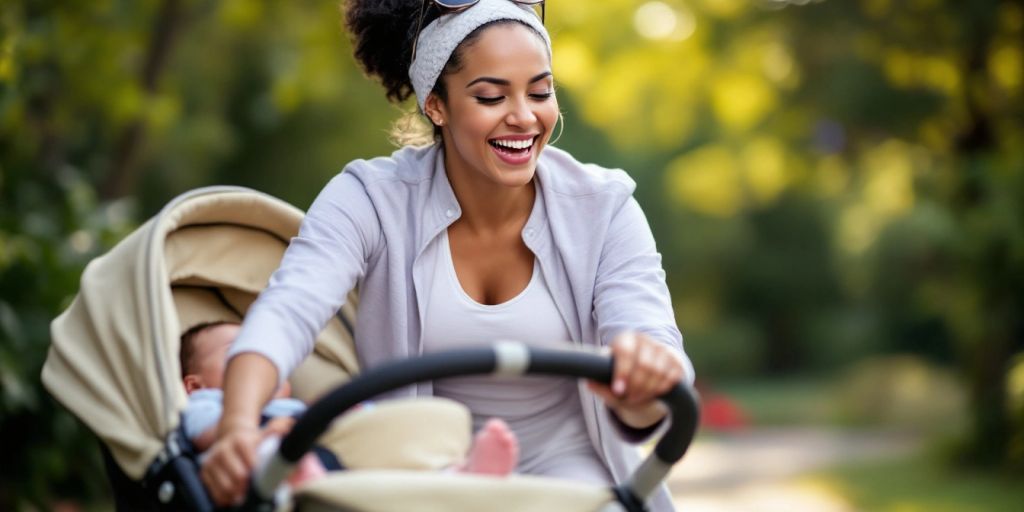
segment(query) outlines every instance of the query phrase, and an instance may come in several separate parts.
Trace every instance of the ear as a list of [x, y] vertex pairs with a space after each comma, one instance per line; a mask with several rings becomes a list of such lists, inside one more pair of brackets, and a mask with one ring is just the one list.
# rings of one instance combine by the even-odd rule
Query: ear
[[446, 113], [443, 102], [435, 94], [430, 93], [425, 101], [424, 112], [434, 125], [443, 127], [446, 122]]
[[185, 389], [187, 394], [190, 394], [197, 390], [204, 388], [201, 377], [196, 374], [189, 374], [184, 377], [183, 382]]

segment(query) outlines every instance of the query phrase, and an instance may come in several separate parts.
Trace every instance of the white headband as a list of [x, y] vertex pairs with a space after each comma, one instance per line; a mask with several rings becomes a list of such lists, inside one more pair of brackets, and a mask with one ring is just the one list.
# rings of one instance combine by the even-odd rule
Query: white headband
[[425, 108], [425, 102], [453, 52], [466, 37], [480, 26], [499, 20], [516, 20], [525, 23], [542, 35], [550, 55], [551, 49], [550, 37], [543, 24], [531, 7], [519, 4], [510, 0], [482, 0], [466, 10], [455, 13], [443, 15], [421, 30], [416, 48], [416, 56], [409, 69], [409, 74], [421, 110]]

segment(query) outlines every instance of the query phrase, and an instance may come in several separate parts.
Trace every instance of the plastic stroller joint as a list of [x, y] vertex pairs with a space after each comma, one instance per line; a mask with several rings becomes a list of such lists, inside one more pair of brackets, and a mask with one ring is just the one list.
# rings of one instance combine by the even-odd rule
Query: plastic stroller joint
[[160, 508], [166, 510], [178, 510], [185, 509], [200, 512], [214, 512], [214, 507], [208, 494], [199, 477], [199, 468], [193, 457], [194, 453], [192, 445], [179, 427], [169, 433], [164, 443], [164, 447], [147, 470], [142, 482], [144, 487], [151, 490]]

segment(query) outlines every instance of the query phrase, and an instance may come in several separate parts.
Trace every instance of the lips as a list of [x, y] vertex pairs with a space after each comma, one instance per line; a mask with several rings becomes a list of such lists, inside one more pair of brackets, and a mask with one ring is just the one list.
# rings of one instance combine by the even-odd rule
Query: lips
[[519, 165], [529, 161], [532, 155], [538, 136], [516, 136], [491, 139], [488, 142], [497, 156], [503, 161], [511, 165]]

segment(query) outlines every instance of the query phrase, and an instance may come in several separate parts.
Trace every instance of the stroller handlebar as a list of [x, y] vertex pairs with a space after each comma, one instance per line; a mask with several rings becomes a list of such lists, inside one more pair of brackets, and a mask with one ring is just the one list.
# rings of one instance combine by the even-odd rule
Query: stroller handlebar
[[[498, 342], [493, 348], [463, 349], [438, 352], [385, 364], [363, 373], [332, 391], [310, 406], [282, 441], [278, 453], [254, 474], [252, 488], [259, 497], [269, 499], [292, 466], [308, 451], [336, 417], [353, 407], [380, 394], [423, 381], [480, 374], [512, 375], [542, 375], [584, 378], [607, 384], [611, 382], [613, 363], [612, 357], [576, 350], [537, 349], [518, 342]], [[698, 397], [691, 386], [680, 383], [658, 398], [668, 407], [669, 427], [657, 443], [653, 451], [627, 482], [613, 489], [622, 502], [638, 498], [640, 506], [664, 479], [672, 465], [682, 458], [696, 433], [699, 415]]]

